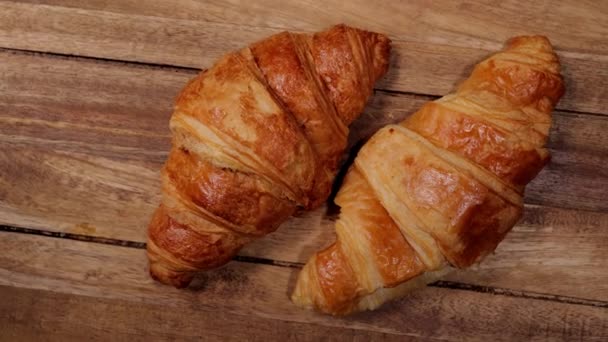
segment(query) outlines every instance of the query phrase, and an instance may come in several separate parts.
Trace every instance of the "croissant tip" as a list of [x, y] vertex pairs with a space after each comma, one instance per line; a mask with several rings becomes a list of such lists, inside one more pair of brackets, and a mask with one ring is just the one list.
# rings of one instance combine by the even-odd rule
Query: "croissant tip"
[[384, 76], [388, 70], [390, 61], [391, 47], [392, 42], [388, 36], [384, 34], [354, 27], [343, 24], [340, 24], [336, 26], [342, 29], [347, 29], [349, 28], [355, 31], [361, 38], [364, 43], [371, 53], [373, 68], [374, 82]]
[[533, 45], [538, 47], [542, 50], [547, 50], [552, 51], [553, 47], [548, 37], [541, 35], [522, 35], [513, 37], [507, 40], [506, 44], [507, 48], [512, 49], [517, 48], [522, 46], [526, 46]]
[[380, 79], [384, 75], [387, 73], [389, 67], [390, 61], [390, 56], [392, 47], [391, 44], [391, 40], [385, 35], [379, 33], [375, 33], [376, 37], [376, 42], [374, 48], [374, 64], [376, 80]]
[[171, 285], [176, 288], [180, 289], [188, 287], [192, 280], [194, 276], [194, 274], [190, 272], [176, 272], [171, 270], [156, 263], [151, 263], [149, 269], [149, 274], [154, 280], [166, 285]]

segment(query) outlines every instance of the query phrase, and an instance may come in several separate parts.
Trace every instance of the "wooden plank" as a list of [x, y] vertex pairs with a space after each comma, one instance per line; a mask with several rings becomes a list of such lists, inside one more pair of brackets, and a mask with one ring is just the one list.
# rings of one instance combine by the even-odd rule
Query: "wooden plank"
[[[481, 263], [466, 270], [452, 273], [445, 280], [477, 285], [515, 289], [526, 291], [599, 300], [608, 299], [608, 273], [597, 271], [603, 268], [607, 255], [605, 248], [608, 243], [608, 214], [531, 206], [527, 206], [523, 219], [499, 246], [495, 253]], [[276, 260], [280, 264], [286, 262], [301, 265], [315, 252], [334, 241], [333, 217], [323, 217], [319, 212], [305, 217], [293, 218], [275, 233], [246, 247], [239, 255], [243, 256]], [[86, 236], [100, 236], [97, 228], [92, 224], [83, 224], [63, 230], [51, 229], [72, 233], [79, 233]], [[147, 215], [142, 218], [142, 227], [136, 230], [122, 225], [117, 231], [119, 237], [127, 234], [140, 235], [136, 241], [143, 243], [145, 239], [145, 226]]]
[[225, 313], [221, 310], [201, 310], [193, 306], [182, 306], [177, 310], [168, 310], [162, 305], [72, 295], [40, 290], [21, 289], [1, 286], [0, 293], [3, 299], [0, 303], [0, 340], [9, 341], [39, 341], [42, 335], [46, 341], [135, 341], [164, 340], [247, 341], [283, 340], [316, 341], [323, 339], [357, 341], [385, 341], [394, 340], [398, 337], [403, 341], [403, 336], [356, 329], [329, 327], [316, 324], [305, 324], [268, 318], [264, 318]]
[[4, 252], [0, 257], [0, 285], [55, 292], [113, 300], [130, 301], [133, 306], [146, 305], [162, 306], [164, 311], [182, 312], [188, 310], [213, 312], [218, 315], [218, 307], [226, 315], [242, 315], [253, 319], [268, 318], [297, 323], [310, 323], [328, 327], [345, 328], [434, 339], [501, 340], [519, 340], [533, 338], [577, 340], [600, 340], [608, 338], [608, 311], [605, 302], [580, 302], [576, 305], [558, 302], [558, 298], [542, 300], [443, 288], [429, 287], [416, 292], [402, 300], [388, 305], [375, 313], [365, 313], [346, 318], [329, 317], [298, 309], [288, 301], [287, 292], [293, 285], [297, 269], [257, 264], [234, 263], [196, 279], [190, 290], [177, 290], [154, 283], [145, 272], [144, 250], [13, 233], [1, 233], [0, 246]]
[[[546, 8], [528, 4], [536, 12], [546, 13], [547, 21], [532, 21], [522, 15], [521, 7], [510, 3], [477, 18], [474, 24], [469, 13], [488, 6], [473, 6], [435, 5], [446, 9], [439, 12], [426, 3], [383, 6], [356, 4], [349, 10], [338, 11], [339, 3], [330, 4], [329, 8], [310, 5], [313, 11], [302, 10], [302, 19], [297, 20], [286, 14], [290, 7], [301, 5], [290, 4], [282, 15], [268, 14], [267, 7], [236, 2], [231, 5], [184, 3], [170, 5], [180, 10], [165, 12], [165, 6], [153, 0], [149, 6], [135, 2], [120, 4], [108, 4], [104, 2], [90, 2], [78, 5], [74, 2], [67, 1], [66, 5], [85, 7], [84, 9], [8, 2], [0, 2], [0, 46], [14, 48], [201, 68], [210, 66], [219, 56], [284, 29], [315, 31], [332, 23], [343, 21], [388, 33], [394, 40], [395, 54], [389, 74], [379, 88], [408, 92], [438, 95], [446, 94], [469, 72], [473, 65], [498, 48], [508, 36], [539, 31], [547, 34], [555, 41], [562, 59], [568, 91], [559, 105], [559, 109], [601, 113], [608, 107], [608, 61], [602, 41], [607, 25], [602, 21], [593, 22], [593, 17], [606, 10], [603, 5], [596, 10], [592, 2], [584, 6], [577, 2], [577, 11], [570, 11], [571, 4]], [[505, 16], [519, 22], [506, 26], [494, 19], [508, 14], [517, 10], [517, 15]], [[251, 20], [247, 11], [268, 22], [236, 25]], [[247, 6], [240, 15], [240, 20], [228, 20], [238, 14], [236, 8], [242, 5]], [[410, 16], [392, 15], [387, 13], [418, 13]], [[280, 22], [276, 25], [271, 24], [269, 15]], [[372, 21], [374, 12], [382, 20]], [[322, 18], [320, 22], [309, 18]], [[580, 17], [592, 19], [576, 20]]]
[[169, 3], [159, 0], [128, 0], [117, 2], [98, 0], [83, 2], [76, 0], [19, 0], [14, 2], [43, 4], [82, 9], [95, 10], [131, 15], [140, 15], [248, 26], [313, 31], [324, 25], [328, 26], [340, 22], [384, 32], [398, 39], [466, 47], [485, 47], [493, 50], [509, 37], [524, 33], [535, 33], [548, 35], [561, 49], [594, 55], [606, 55], [608, 48], [604, 43], [608, 30], [608, 24], [603, 20], [608, 13], [608, 7], [605, 3], [594, 1], [578, 1], [568, 0], [553, 4], [541, 3], [525, 3], [515, 0], [507, 0], [500, 3], [489, 1], [478, 1], [474, 4], [445, 1], [430, 2], [422, 0], [403, 2], [377, 2], [365, 0], [356, 0], [346, 3], [339, 0], [328, 0], [321, 3], [313, 0], [296, 1], [264, 0], [253, 2], [238, 0], [225, 1], [215, 0], [201, 2], [180, 0]]

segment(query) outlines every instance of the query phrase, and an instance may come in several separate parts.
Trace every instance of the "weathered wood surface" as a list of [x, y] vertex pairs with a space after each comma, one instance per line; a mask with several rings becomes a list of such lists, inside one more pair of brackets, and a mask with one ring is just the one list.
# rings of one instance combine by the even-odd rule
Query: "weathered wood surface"
[[[167, 310], [165, 303], [133, 303], [120, 300], [60, 293], [11, 287], [0, 287], [0, 291], [6, 297], [0, 304], [0, 340], [13, 341], [40, 341], [41, 335], [50, 340], [67, 341], [108, 341], [108, 336], [112, 336], [112, 341], [188, 340], [221, 341], [268, 341], [264, 336], [270, 336], [279, 341], [311, 341], [345, 339], [352, 341], [380, 341], [403, 340], [409, 336], [359, 329], [348, 328], [339, 329], [318, 324], [292, 322], [279, 319], [270, 319], [226, 312], [221, 309], [202, 311], [195, 305], [184, 305]], [[57, 308], [65, 308], [58, 312]]]
[[[202, 320], [213, 315], [238, 315], [248, 317], [312, 324], [335, 328], [339, 331], [344, 328], [391, 334], [438, 339], [451, 339], [456, 331], [461, 339], [525, 339], [529, 337], [599, 339], [608, 338], [608, 323], [605, 319], [606, 303], [591, 301], [580, 301], [575, 304], [553, 300], [525, 298], [507, 293], [503, 295], [470, 291], [431, 287], [419, 291], [399, 302], [389, 304], [380, 311], [343, 318], [320, 315], [301, 310], [290, 303], [287, 294], [294, 284], [297, 269], [249, 263], [234, 262], [222, 269], [210, 272], [198, 278], [188, 290], [178, 290], [160, 285], [149, 278], [145, 271], [147, 261], [143, 250], [131, 248], [12, 233], [6, 233], [0, 241], [0, 248], [6, 252], [1, 255], [0, 285], [102, 298], [106, 300], [127, 300], [144, 309], [149, 305], [161, 306], [163, 311], [157, 314], [175, 320], [175, 315], [161, 313], [175, 310], [185, 315], [191, 312]], [[181, 322], [193, 331], [187, 317]], [[166, 333], [178, 333], [177, 329], [167, 329]], [[133, 321], [122, 324], [137, 324]]]
[[[569, 340], [608, 340], [608, 249], [608, 97], [608, 4], [597, 1], [528, 2], [508, 1], [496, 2], [292, 1], [102, 1], [46, 0], [42, 1], [0, 1], [0, 251], [0, 340], [39, 340], [41, 335], [53, 340], [199, 339], [380, 340], [410, 339], [525, 340], [529, 338]], [[507, 37], [519, 34], [543, 33], [553, 41], [563, 62], [568, 91], [555, 114], [549, 145], [553, 156], [551, 164], [527, 187], [525, 216], [494, 253], [477, 267], [448, 275], [444, 280], [375, 312], [339, 319], [302, 311], [290, 304], [287, 297], [301, 264], [316, 250], [332, 241], [336, 209], [331, 205], [289, 220], [276, 232], [243, 250], [237, 262], [199, 277], [192, 289], [181, 291], [155, 284], [147, 275], [144, 248], [146, 222], [159, 200], [158, 172], [169, 148], [168, 120], [174, 98], [186, 81], [222, 54], [280, 30], [315, 31], [339, 21], [387, 33], [394, 40], [395, 54], [389, 76], [381, 84], [362, 118], [352, 126], [351, 145], [355, 145], [383, 125], [400, 120], [427, 101], [452, 90], [484, 56], [499, 48]]]
[[421, 94], [442, 95], [450, 91], [475, 63], [502, 46], [507, 38], [520, 34], [545, 34], [554, 42], [564, 65], [564, 74], [568, 84], [568, 91], [559, 105], [560, 109], [602, 113], [608, 108], [608, 88], [600, 86], [608, 76], [608, 20], [608, 5], [601, 1], [562, 1], [558, 3], [522, 4], [516, 1], [489, 2], [485, 4], [441, 1], [431, 2], [423, 1], [405, 2], [381, 1], [381, 5], [368, 1], [308, 1], [286, 4], [281, 0], [247, 1], [123, 1], [32, 1], [51, 5], [39, 5], [17, 2], [0, 2], [0, 46], [21, 49], [199, 68], [209, 67], [220, 55], [282, 30], [316, 31], [324, 27], [343, 22], [387, 33], [394, 41], [394, 56], [390, 71], [380, 88]]

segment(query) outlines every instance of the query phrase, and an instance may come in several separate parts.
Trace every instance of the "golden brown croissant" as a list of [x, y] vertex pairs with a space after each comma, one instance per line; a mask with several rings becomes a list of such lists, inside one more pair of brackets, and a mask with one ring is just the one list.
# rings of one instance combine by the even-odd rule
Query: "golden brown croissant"
[[326, 200], [347, 142], [348, 125], [359, 116], [372, 92], [374, 82], [387, 72], [391, 42], [386, 36], [341, 25], [325, 31], [312, 35], [283, 32], [256, 43], [240, 51], [226, 55], [211, 68], [189, 82], [178, 97], [170, 125], [173, 135], [173, 146], [162, 172], [162, 203], [156, 211], [149, 226], [147, 246], [151, 275], [159, 281], [179, 287], [187, 286], [196, 271], [220, 266], [226, 263], [248, 242], [273, 231], [299, 208], [313, 209]]
[[312, 257], [300, 273], [292, 299], [296, 304], [331, 314], [343, 314], [375, 308], [387, 301], [400, 296], [412, 289], [438, 279], [451, 267], [463, 268], [480, 261], [497, 246], [521, 216], [523, 189], [548, 161], [549, 153], [544, 147], [550, 126], [552, 110], [564, 92], [558, 59], [545, 36], [511, 38], [505, 49], [477, 65], [472, 74], [454, 93], [429, 103], [400, 124], [384, 127], [364, 145], [346, 176], [335, 201], [342, 209], [336, 224], [337, 242]]

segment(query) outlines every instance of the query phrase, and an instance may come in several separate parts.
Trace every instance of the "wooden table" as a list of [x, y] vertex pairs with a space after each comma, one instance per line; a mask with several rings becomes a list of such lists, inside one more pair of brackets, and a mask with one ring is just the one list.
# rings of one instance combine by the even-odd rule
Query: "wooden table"
[[[141, 340], [158, 339], [307, 340], [437, 339], [442, 340], [526, 340], [531, 337], [564, 340], [608, 340], [608, 55], [608, 1], [405, 1], [236, 1], [106, 1], [48, 0], [44, 1], [0, 1], [0, 305], [0, 340]], [[157, 284], [148, 277], [145, 250], [145, 227], [159, 199], [159, 170], [169, 150], [168, 122], [174, 98], [186, 81], [223, 54], [281, 30], [317, 31], [339, 21], [389, 34], [395, 43], [392, 67], [362, 118], [353, 126], [351, 142], [361, 140], [386, 123], [402, 119], [426, 101], [450, 92], [483, 57], [500, 48], [508, 36], [541, 33], [553, 40], [562, 61], [568, 91], [555, 112], [549, 145], [554, 160], [528, 187], [524, 217], [494, 254], [479, 266], [451, 276], [378, 311], [345, 318], [327, 317], [298, 309], [287, 300], [299, 268], [312, 252], [332, 241], [335, 210], [326, 207], [290, 220], [272, 235], [246, 248], [228, 267], [199, 276], [188, 290], [178, 290]]]

